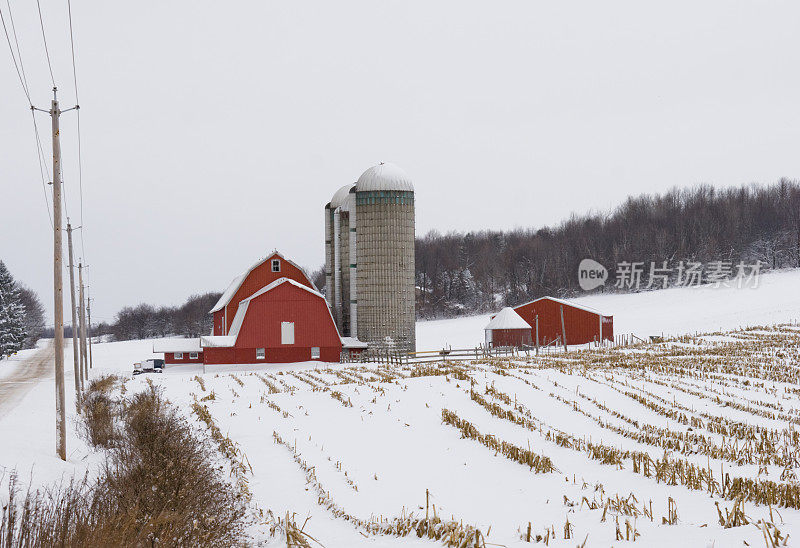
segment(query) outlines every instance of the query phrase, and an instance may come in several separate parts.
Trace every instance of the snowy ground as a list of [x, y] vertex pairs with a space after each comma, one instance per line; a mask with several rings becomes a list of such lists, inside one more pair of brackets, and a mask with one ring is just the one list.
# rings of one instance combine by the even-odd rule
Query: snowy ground
[[[641, 337], [664, 334], [669, 335], [735, 329], [750, 325], [767, 325], [800, 320], [800, 269], [762, 274], [757, 288], [741, 288], [701, 286], [622, 294], [606, 294], [594, 293], [588, 296], [571, 299], [577, 303], [592, 307], [614, 316], [614, 334], [632, 333]], [[490, 314], [471, 317], [421, 322], [417, 323], [417, 345], [420, 350], [436, 349], [448, 345], [454, 348], [470, 348], [484, 342], [483, 328], [489, 322]]]
[[[200, 427], [190, 408], [197, 401], [206, 406], [221, 431], [237, 443], [253, 472], [249, 479], [256, 506], [279, 517], [290, 511], [326, 547], [435, 545], [429, 541], [366, 534], [320, 503], [320, 491], [334, 508], [360, 520], [378, 522], [412, 512], [424, 515], [426, 488], [438, 515], [480, 528], [488, 543], [518, 547], [530, 521], [533, 536], [550, 534], [550, 545], [575, 546], [589, 536], [585, 546], [617, 546], [617, 526], [645, 546], [759, 546], [766, 541], [754, 523], [769, 521], [793, 539], [800, 535], [800, 511], [783, 507], [770, 518], [770, 508], [747, 501], [743, 507], [750, 525], [724, 529], [716, 511], [732, 510], [734, 503], [712, 488], [695, 489], [636, 471], [629, 457], [611, 465], [592, 457], [585, 444], [591, 441], [597, 451], [635, 451], [661, 462], [668, 448], [668, 463], [712, 471], [712, 483], [720, 480], [721, 473], [790, 485], [800, 451], [800, 440], [779, 435], [787, 428], [796, 428], [800, 414], [800, 393], [797, 388], [799, 329], [789, 326], [678, 339], [662, 345], [546, 356], [508, 362], [500, 360], [428, 369], [309, 363], [280, 366], [221, 367], [175, 366], [162, 375], [143, 375], [126, 381], [127, 390], [141, 390], [151, 378]], [[614, 314], [616, 330], [643, 334], [705, 331], [790, 322], [800, 316], [800, 271], [764, 275], [760, 289], [680, 289], [631, 295], [586, 297], [580, 301]], [[92, 470], [100, 459], [75, 433], [74, 393], [67, 391], [70, 420], [67, 463], [54, 457], [53, 382], [51, 378], [36, 385], [15, 409], [0, 420], [0, 465], [6, 474], [15, 468], [23, 478], [41, 486]], [[474, 346], [481, 341], [488, 316], [418, 323], [419, 348]], [[95, 344], [93, 378], [110, 372], [129, 376], [132, 362], [151, 357], [152, 340]], [[480, 433], [550, 459], [558, 471], [538, 473], [443, 422], [443, 408], [472, 424]], [[663, 526], [671, 497], [677, 506], [677, 524]], [[71, 348], [66, 347], [67, 388], [72, 387]], [[773, 435], [772, 441], [757, 448], [747, 438]], [[311, 483], [301, 464], [314, 471]], [[270, 546], [281, 543], [258, 534]], [[275, 443], [273, 432], [286, 444]]]

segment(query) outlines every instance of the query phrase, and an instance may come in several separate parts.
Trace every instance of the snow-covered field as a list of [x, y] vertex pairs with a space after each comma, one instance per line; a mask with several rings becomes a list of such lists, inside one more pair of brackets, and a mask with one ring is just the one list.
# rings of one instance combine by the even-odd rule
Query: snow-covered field
[[[558, 546], [611, 546], [634, 540], [646, 546], [764, 546], [764, 529], [796, 538], [800, 533], [800, 493], [795, 476], [800, 454], [800, 388], [798, 384], [800, 329], [790, 326], [673, 339], [658, 345], [543, 356], [414, 367], [310, 363], [279, 366], [221, 367], [175, 366], [162, 375], [130, 376], [131, 363], [151, 356], [152, 340], [95, 344], [93, 377], [112, 372], [128, 377], [127, 391], [141, 390], [150, 379], [203, 430], [191, 405], [205, 406], [219, 429], [239, 445], [241, 458], [253, 468], [248, 477], [254, 503], [269, 516], [291, 514], [327, 547], [435, 545], [430, 541], [373, 534], [353, 522], [377, 524], [411, 513], [425, 517], [426, 489], [430, 495], [429, 513], [479, 528], [487, 545], [522, 546], [530, 522], [533, 541], [538, 535]], [[729, 331], [744, 325], [788, 324], [800, 316], [800, 272], [764, 275], [760, 289], [681, 289], [630, 295], [589, 297], [579, 301], [614, 314], [616, 331], [640, 334]], [[0, 465], [39, 485], [91, 471], [101, 458], [75, 435], [74, 394], [67, 390], [71, 421], [66, 464], [54, 457], [53, 383], [43, 380], [0, 423]], [[419, 348], [473, 346], [482, 341], [485, 316], [418, 323]], [[725, 528], [717, 512], [732, 514], [738, 491], [744, 488], [746, 525]], [[768, 490], [772, 507], [754, 502]], [[264, 537], [265, 526], [257, 539], [280, 546], [282, 540]], [[66, 349], [66, 367], [71, 368], [71, 348]]]

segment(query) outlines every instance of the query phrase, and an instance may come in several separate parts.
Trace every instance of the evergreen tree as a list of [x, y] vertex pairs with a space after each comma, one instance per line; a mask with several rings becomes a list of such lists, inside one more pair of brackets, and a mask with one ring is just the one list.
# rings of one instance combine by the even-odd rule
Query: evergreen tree
[[0, 260], [0, 357], [9, 356], [22, 349], [27, 335], [24, 323], [24, 308], [21, 302], [19, 290], [13, 278], [4, 263]]
[[17, 282], [20, 298], [20, 302], [24, 310], [24, 314], [23, 319], [26, 332], [26, 339], [23, 348], [34, 348], [38, 340], [42, 335], [45, 329], [45, 310], [37, 294], [31, 289]]

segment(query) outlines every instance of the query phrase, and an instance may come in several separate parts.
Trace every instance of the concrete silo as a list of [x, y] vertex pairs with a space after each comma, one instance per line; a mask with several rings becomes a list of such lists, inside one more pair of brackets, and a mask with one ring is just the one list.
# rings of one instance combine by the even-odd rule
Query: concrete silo
[[340, 188], [326, 207], [326, 271], [327, 295], [342, 335], [355, 337], [373, 347], [415, 351], [415, 277], [414, 254], [415, 230], [414, 189], [411, 180], [403, 170], [392, 164], [381, 163], [365, 171], [356, 183]]

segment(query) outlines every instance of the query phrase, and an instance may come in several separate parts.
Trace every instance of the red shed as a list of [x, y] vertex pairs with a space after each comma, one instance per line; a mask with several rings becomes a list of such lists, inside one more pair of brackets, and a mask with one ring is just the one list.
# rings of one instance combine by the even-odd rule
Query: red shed
[[339, 362], [341, 356], [342, 342], [327, 303], [323, 295], [305, 284], [289, 278], [279, 278], [239, 302], [227, 335], [201, 336], [205, 364], [218, 364], [289, 363], [316, 360], [327, 362]]
[[531, 326], [512, 308], [506, 307], [501, 310], [497, 315], [493, 316], [485, 328], [486, 346], [500, 347], [505, 346], [519, 347], [528, 346], [532, 344]]
[[538, 324], [539, 344], [545, 345], [557, 340], [561, 342], [562, 330], [561, 311], [563, 307], [563, 329], [567, 345], [583, 344], [603, 339], [613, 341], [613, 316], [606, 315], [595, 309], [567, 301], [550, 297], [543, 297], [513, 308], [532, 328], [532, 335], [535, 342], [536, 332], [536, 319], [538, 315]]
[[213, 335], [228, 335], [240, 302], [275, 281], [282, 278], [288, 278], [317, 291], [313, 283], [301, 267], [284, 257], [281, 253], [275, 251], [256, 262], [246, 271], [234, 279], [211, 311], [213, 318]]
[[165, 364], [180, 364], [203, 363], [203, 352], [198, 338], [189, 339], [185, 338], [179, 338], [175, 339], [160, 339], [153, 342], [153, 353], [163, 353]]

